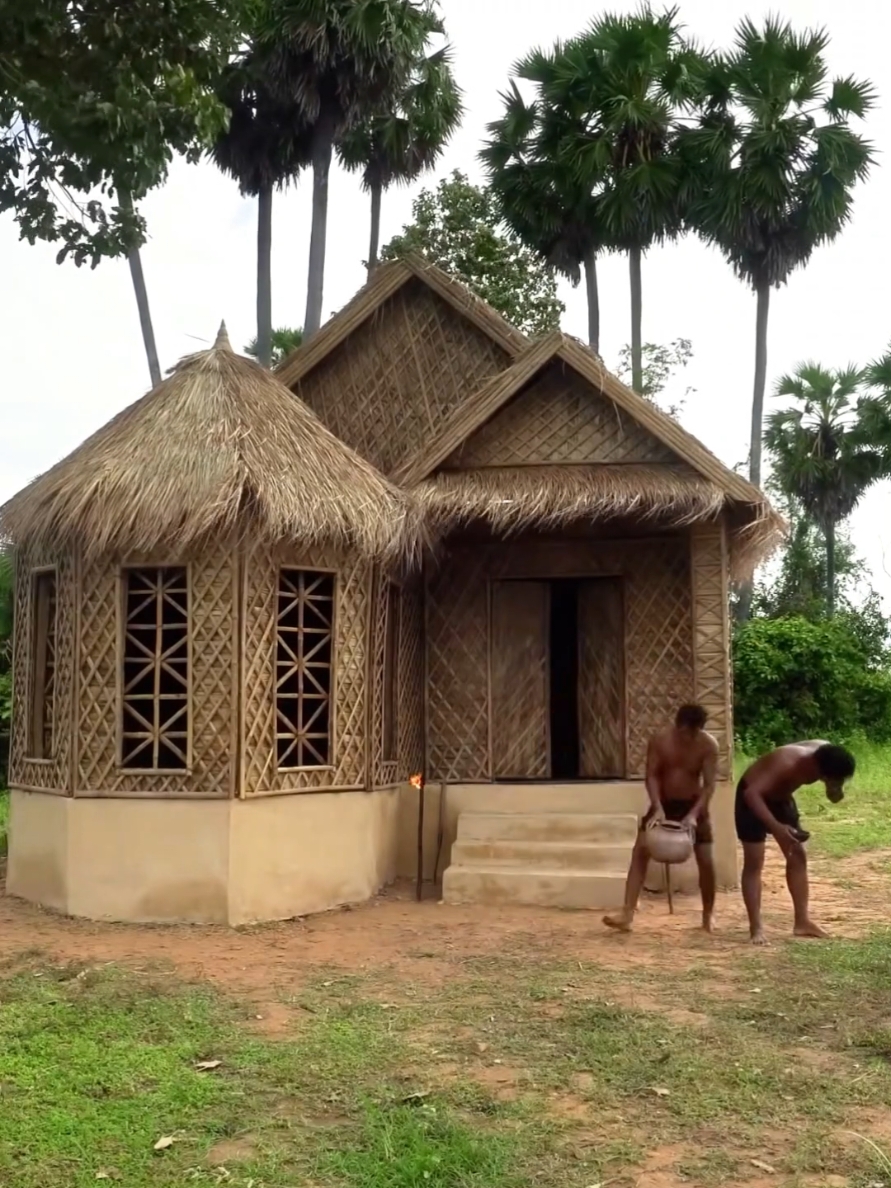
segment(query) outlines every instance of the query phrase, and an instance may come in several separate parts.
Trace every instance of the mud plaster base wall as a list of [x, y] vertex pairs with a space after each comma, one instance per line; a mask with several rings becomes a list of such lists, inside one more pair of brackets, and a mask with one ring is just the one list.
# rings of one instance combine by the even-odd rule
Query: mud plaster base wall
[[[462, 812], [582, 812], [578, 797], [584, 796], [584, 785], [515, 785], [455, 784], [447, 786], [443, 830], [443, 845], [438, 871], [439, 879], [450, 862], [451, 849], [457, 834], [458, 818]], [[718, 784], [711, 808], [715, 841], [714, 853], [718, 886], [723, 890], [738, 887], [738, 857], [733, 817], [734, 789], [730, 783]], [[418, 792], [407, 785], [400, 793], [398, 874], [402, 877], [414, 876], [417, 866]], [[643, 813], [648, 802], [643, 781], [587, 785], [597, 802], [587, 811]], [[440, 804], [440, 785], [430, 783], [425, 791], [424, 832], [424, 876], [432, 879], [436, 854]], [[699, 876], [693, 859], [672, 871], [672, 888], [681, 891], [696, 891]], [[652, 865], [646, 886], [656, 891], [664, 886], [661, 868]]]
[[12, 789], [10, 804], [10, 829], [7, 892], [71, 915], [113, 921], [240, 924], [293, 917], [366, 900], [396, 876], [399, 792], [387, 791], [269, 797], [259, 801], [150, 801], [130, 799], [73, 799]]

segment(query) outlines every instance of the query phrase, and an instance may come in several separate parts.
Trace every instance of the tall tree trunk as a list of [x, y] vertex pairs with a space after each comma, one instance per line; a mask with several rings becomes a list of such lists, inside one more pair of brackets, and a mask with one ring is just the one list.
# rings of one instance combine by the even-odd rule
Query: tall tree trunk
[[770, 290], [769, 284], [765, 281], [759, 281], [756, 287], [757, 301], [755, 371], [752, 407], [750, 456], [750, 481], [758, 487], [761, 483], [761, 474], [763, 427], [763, 414], [767, 368], [767, 342]]
[[596, 251], [592, 250], [584, 260], [585, 281], [586, 285], [588, 314], [588, 338], [590, 347], [599, 354], [600, 322], [598, 281], [596, 267]]
[[380, 182], [373, 182], [371, 188], [371, 220], [369, 253], [367, 267], [368, 278], [370, 279], [372, 274], [378, 263], [380, 234], [380, 227], [382, 196], [382, 187]]
[[[127, 255], [138, 311], [151, 382], [153, 388], [159, 385], [162, 378], [155, 341], [147, 292], [139, 247], [133, 247]], [[134, 212], [131, 194], [119, 191], [118, 198], [120, 206], [129, 213]]]
[[824, 530], [826, 554], [827, 602], [828, 617], [833, 618], [835, 613], [836, 589], [836, 527], [834, 522], [828, 522]]
[[629, 252], [631, 303], [631, 341], [632, 387], [635, 392], [642, 393], [643, 386], [642, 339], [642, 296], [641, 251], [639, 247], [632, 247]]
[[304, 341], [308, 341], [318, 330], [321, 324], [323, 299], [328, 200], [328, 186], [333, 147], [333, 134], [321, 126], [316, 134], [312, 157], [313, 181], [312, 224], [309, 259], [306, 314], [304, 322]]
[[257, 316], [258, 361], [267, 369], [271, 366], [272, 350], [271, 269], [272, 211], [273, 187], [269, 184], [263, 184], [258, 193], [257, 274], [257, 292], [256, 296]]
[[[750, 481], [758, 487], [761, 483], [763, 432], [763, 414], [767, 369], [767, 339], [770, 295], [770, 284], [760, 279], [755, 288], [757, 299], [755, 369], [752, 406], [749, 472]], [[750, 618], [754, 584], [750, 581], [741, 585], [737, 609], [737, 619], [742, 622]]]

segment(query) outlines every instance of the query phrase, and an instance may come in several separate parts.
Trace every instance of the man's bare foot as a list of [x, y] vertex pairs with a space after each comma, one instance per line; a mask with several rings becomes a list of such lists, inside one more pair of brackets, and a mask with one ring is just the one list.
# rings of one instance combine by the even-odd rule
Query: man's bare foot
[[708, 933], [714, 933], [714, 919], [713, 914], [704, 912], [702, 919], [702, 930]]
[[619, 931], [626, 932], [630, 932], [632, 928], [633, 913], [624, 908], [623, 910], [613, 915], [608, 915], [603, 917], [603, 922], [606, 926]]
[[822, 939], [827, 938], [829, 934], [823, 929], [812, 921], [807, 920], [799, 924], [795, 925], [793, 931], [794, 936], [802, 938], [809, 938]]
[[758, 946], [763, 946], [769, 944], [762, 928], [759, 928], [752, 932], [750, 938], [751, 944]]

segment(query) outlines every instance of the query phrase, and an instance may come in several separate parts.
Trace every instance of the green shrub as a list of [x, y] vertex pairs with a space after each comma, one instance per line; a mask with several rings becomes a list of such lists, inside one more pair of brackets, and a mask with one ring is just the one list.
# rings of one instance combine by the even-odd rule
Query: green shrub
[[869, 635], [859, 629], [852, 616], [841, 615], [834, 619], [814, 622], [800, 617], [751, 620], [738, 628], [733, 642], [735, 721], [739, 747], [752, 754], [788, 742], [815, 737], [848, 738], [859, 733], [877, 742], [891, 740], [891, 671], [886, 654]]

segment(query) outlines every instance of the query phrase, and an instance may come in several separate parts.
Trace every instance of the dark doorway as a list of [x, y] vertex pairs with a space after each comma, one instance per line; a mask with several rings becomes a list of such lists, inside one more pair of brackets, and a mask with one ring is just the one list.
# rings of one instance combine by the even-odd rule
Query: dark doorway
[[555, 580], [551, 582], [549, 638], [550, 648], [550, 722], [552, 778], [572, 780], [579, 778], [580, 766], [578, 696], [578, 582], [574, 580]]

